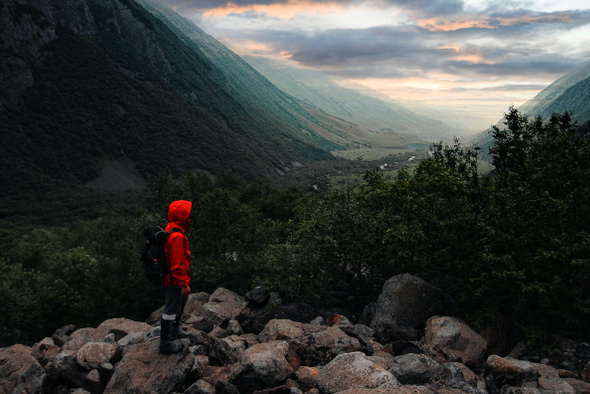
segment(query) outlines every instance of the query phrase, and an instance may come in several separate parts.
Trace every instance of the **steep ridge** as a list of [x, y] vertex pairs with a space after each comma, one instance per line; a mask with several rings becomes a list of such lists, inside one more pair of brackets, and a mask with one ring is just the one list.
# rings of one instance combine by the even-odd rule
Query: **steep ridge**
[[[162, 174], [180, 175], [188, 171], [198, 171], [214, 175], [230, 172], [246, 180], [274, 178], [294, 164], [333, 158], [328, 151], [361, 144], [349, 138], [351, 129], [359, 134], [367, 133], [354, 124], [332, 117], [282, 92], [228, 50], [202, 33], [205, 43], [196, 46], [194, 36], [190, 38], [169, 23], [164, 23], [133, 0], [8, 0], [2, 3], [0, 11], [0, 41], [2, 80], [0, 91], [0, 131], [5, 142], [2, 147], [0, 181], [3, 186], [0, 197], [36, 196], [53, 190], [81, 186], [99, 177], [102, 162], [123, 160], [145, 179]], [[1, 216], [7, 214], [3, 206]]]
[[[590, 61], [584, 63], [569, 73], [560, 78], [547, 87], [531, 100], [522, 105], [519, 109], [531, 116], [535, 116], [539, 115], [545, 118], [555, 112], [562, 112], [566, 109], [573, 111], [575, 116], [582, 122], [590, 120], [590, 116], [588, 102], [588, 92], [590, 85]], [[585, 114], [578, 113], [577, 109], [585, 111]], [[565, 108], [567, 104], [570, 108]]]
[[[590, 78], [590, 61], [582, 64], [574, 70], [560, 78], [544, 89], [532, 99], [518, 107], [519, 111], [532, 118], [539, 116], [546, 120], [550, 118], [553, 113], [562, 113], [569, 110], [573, 115], [573, 119], [582, 125], [590, 121]], [[491, 143], [491, 128], [478, 135], [475, 141], [480, 147], [484, 147], [484, 154]], [[502, 119], [497, 123], [497, 127], [505, 127]]]

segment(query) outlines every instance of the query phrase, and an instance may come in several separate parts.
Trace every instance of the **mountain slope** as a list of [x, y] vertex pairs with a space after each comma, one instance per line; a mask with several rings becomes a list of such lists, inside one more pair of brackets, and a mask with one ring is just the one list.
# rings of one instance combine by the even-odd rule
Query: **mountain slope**
[[[590, 122], [590, 61], [582, 64], [574, 70], [555, 81], [529, 101], [518, 107], [519, 111], [531, 117], [541, 116], [545, 120], [549, 119], [553, 113], [561, 113], [568, 111], [573, 112], [573, 118], [581, 125]], [[486, 153], [492, 139], [491, 134], [491, 128], [480, 134], [475, 141], [480, 147], [484, 148], [482, 152]], [[501, 128], [505, 127], [502, 119], [497, 123], [497, 127]]]
[[[201, 32], [202, 44], [196, 45], [194, 32], [200, 30], [190, 23], [194, 35], [190, 38], [178, 28], [131, 0], [5, 0], [0, 7], [0, 129], [4, 143], [1, 148], [0, 197], [23, 201], [34, 201], [52, 191], [80, 187], [87, 184], [100, 188], [104, 183], [94, 182], [105, 169], [105, 163], [115, 163], [108, 168], [120, 168], [123, 162], [131, 175], [145, 179], [163, 174], [181, 175], [189, 170], [215, 175], [230, 172], [246, 180], [271, 179], [294, 164], [334, 158], [328, 151], [364, 144], [363, 137], [371, 133], [351, 123], [331, 116], [281, 91], [227, 49]], [[0, 206], [0, 217], [9, 215], [13, 202]], [[133, 181], [133, 188], [142, 183]]]
[[[277, 114], [287, 114], [292, 122], [299, 124], [302, 129], [311, 130], [327, 140], [346, 148], [367, 145], [394, 146], [398, 147], [411, 143], [421, 143], [426, 142], [413, 135], [407, 135], [411, 130], [401, 130], [401, 133], [391, 132], [385, 134], [369, 131], [376, 129], [365, 123], [359, 122], [344, 113], [332, 110], [282, 88], [285, 86], [277, 86], [276, 81], [267, 79], [268, 75], [264, 74], [209, 35], [192, 22], [166, 8], [143, 0], [139, 0], [145, 7], [177, 33], [180, 39], [203, 53], [224, 75], [226, 84], [231, 89], [233, 97], [239, 97], [240, 102], [247, 106], [248, 110], [264, 109], [266, 113]], [[297, 112], [293, 114], [291, 109], [284, 105], [285, 97], [289, 106], [296, 108]], [[327, 90], [325, 100], [333, 100]], [[191, 41], [185, 41], [186, 36]]]
[[423, 138], [427, 138], [436, 140], [450, 136], [456, 131], [454, 127], [444, 123], [415, 113], [390, 99], [386, 101], [363, 94], [355, 90], [342, 87], [320, 73], [293, 65], [285, 61], [259, 56], [244, 56], [243, 59], [249, 63], [278, 87], [288, 93], [322, 109], [328, 113], [358, 124], [372, 130], [379, 131], [393, 130], [400, 133], [414, 134]]
[[519, 110], [531, 116], [541, 116], [546, 118], [554, 112], [562, 112], [566, 109], [573, 111], [576, 118], [582, 122], [590, 120], [588, 113], [590, 105], [588, 99], [588, 91], [590, 87], [590, 61], [584, 63], [569, 73], [560, 78], [547, 87], [531, 100], [519, 107]]

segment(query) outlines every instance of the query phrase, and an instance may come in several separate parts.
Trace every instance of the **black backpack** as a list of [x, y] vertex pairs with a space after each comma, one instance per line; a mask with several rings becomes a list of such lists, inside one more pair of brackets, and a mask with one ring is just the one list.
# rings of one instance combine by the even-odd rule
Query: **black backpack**
[[146, 227], [144, 231], [144, 236], [146, 240], [143, 246], [141, 257], [141, 259], [147, 280], [155, 286], [159, 286], [164, 284], [169, 273], [170, 269], [166, 261], [164, 247], [165, 242], [171, 232], [183, 232], [178, 228], [173, 228], [170, 232], [166, 232], [161, 226], [155, 225]]

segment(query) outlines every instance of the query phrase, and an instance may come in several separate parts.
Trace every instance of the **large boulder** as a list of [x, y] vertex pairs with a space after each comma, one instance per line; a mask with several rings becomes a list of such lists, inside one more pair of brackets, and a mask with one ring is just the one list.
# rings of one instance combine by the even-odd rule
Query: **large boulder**
[[320, 370], [315, 367], [311, 367], [301, 366], [296, 372], [296, 379], [301, 390], [308, 391], [316, 387], [318, 383], [319, 376]]
[[97, 341], [101, 341], [109, 334], [113, 333], [117, 341], [130, 334], [139, 333], [144, 333], [150, 330], [151, 326], [146, 323], [134, 321], [126, 318], [112, 318], [114, 319], [109, 319], [101, 323], [93, 332], [93, 338]]
[[210, 355], [211, 359], [222, 365], [228, 364], [232, 364], [238, 361], [241, 354], [250, 346], [255, 343], [249, 343], [249, 338], [233, 335], [219, 339], [212, 339], [210, 346]]
[[348, 335], [339, 328], [335, 326], [332, 327], [295, 322], [283, 319], [272, 319], [265, 327], [258, 337], [261, 342], [268, 342], [274, 340], [287, 340], [296, 350], [298, 355], [302, 358], [301, 363], [308, 366], [313, 366], [326, 363], [341, 353], [357, 351], [361, 350], [363, 347], [358, 339]]
[[0, 349], [0, 392], [5, 393], [42, 393], [47, 378], [45, 370], [31, 354], [31, 348], [17, 344], [10, 347]]
[[75, 356], [78, 364], [86, 370], [100, 369], [102, 364], [109, 363], [113, 364], [119, 360], [121, 351], [119, 347], [115, 343], [97, 342], [90, 342], [81, 347]]
[[95, 328], [88, 327], [78, 329], [70, 334], [68, 339], [61, 348], [64, 350], [68, 350], [77, 351], [86, 343], [95, 341], [95, 337], [94, 334]]
[[63, 349], [49, 361], [45, 368], [48, 376], [52, 380], [66, 382], [75, 387], [83, 387], [85, 379], [83, 375], [85, 370], [81, 367], [80, 367], [77, 361], [77, 354], [78, 350], [71, 350]]
[[248, 304], [247, 300], [243, 297], [231, 291], [224, 288], [217, 288], [209, 298], [208, 302], [203, 305], [197, 313], [201, 315], [213, 323], [218, 325], [224, 322], [232, 319], [236, 319]]
[[384, 343], [397, 339], [403, 339], [414, 340], [419, 339], [420, 333], [419, 329], [423, 327], [428, 318], [436, 314], [444, 314], [448, 312], [449, 298], [438, 288], [415, 276], [408, 274], [402, 274], [393, 277], [386, 281], [376, 303], [369, 305], [363, 315], [362, 323], [366, 324], [375, 330], [378, 340]]
[[315, 365], [327, 363], [339, 354], [351, 352], [360, 351], [363, 347], [358, 339], [349, 336], [339, 328], [322, 326], [324, 329], [314, 333], [307, 337], [298, 338], [292, 342], [297, 349], [298, 353], [303, 357], [302, 363], [306, 365]]
[[36, 358], [39, 363], [43, 366], [45, 366], [61, 351], [60, 347], [56, 345], [53, 339], [49, 337], [47, 337], [42, 340], [34, 344], [32, 348], [31, 355]]
[[429, 319], [426, 325], [424, 338], [422, 339], [421, 344], [426, 353], [442, 364], [455, 361], [460, 362], [477, 372], [481, 370], [485, 361], [485, 355], [487, 347], [487, 343], [484, 338], [479, 335], [466, 324], [460, 320], [452, 317], [434, 317]]
[[401, 386], [394, 375], [380, 366], [368, 360], [364, 353], [360, 352], [353, 352], [339, 355], [322, 369], [319, 374], [318, 381], [318, 385], [321, 391], [325, 393], [337, 393], [347, 390], [366, 389], [393, 390]]
[[464, 364], [455, 362], [449, 362], [444, 364], [444, 377], [447, 385], [467, 392], [473, 392], [477, 393], [486, 391], [486, 386], [485, 381], [466, 366]]
[[188, 351], [188, 340], [182, 340], [183, 348], [179, 353], [168, 355], [161, 355], [158, 348], [159, 344], [158, 339], [129, 346], [125, 350], [122, 358], [117, 367], [104, 392], [119, 393], [167, 393], [175, 391], [183, 385], [187, 375], [194, 364], [194, 355]]
[[53, 341], [55, 345], [60, 347], [64, 345], [70, 338], [70, 335], [78, 329], [75, 325], [71, 324], [70, 324], [60, 328], [55, 331], [51, 338]]
[[503, 383], [502, 390], [507, 391], [509, 386], [513, 392], [519, 388], [525, 388], [534, 385], [543, 393], [551, 393], [574, 394], [577, 392], [585, 392], [583, 388], [574, 380], [569, 381], [561, 378], [558, 370], [550, 366], [542, 364], [521, 360], [514, 359], [509, 357], [503, 358], [492, 354], [486, 361], [486, 371], [495, 378]]
[[326, 327], [321, 326], [297, 322], [285, 319], [273, 319], [267, 323], [263, 330], [258, 336], [260, 342], [268, 342], [274, 340], [287, 340], [310, 336], [314, 333], [324, 330]]
[[291, 376], [294, 372], [286, 357], [289, 351], [289, 344], [285, 341], [272, 341], [274, 342], [256, 344], [244, 351], [240, 358], [241, 372], [234, 383], [247, 392], [250, 392], [273, 386], [284, 381]]
[[401, 383], [405, 385], [410, 384], [423, 385], [434, 382], [441, 379], [444, 367], [428, 356], [421, 354], [407, 354], [401, 356], [395, 357], [389, 370], [397, 379]]
[[540, 376], [539, 371], [533, 363], [527, 361], [514, 359], [509, 357], [503, 358], [496, 355], [490, 355], [486, 362], [486, 370], [487, 374], [491, 374], [495, 377], [502, 376], [503, 380], [512, 385], [518, 385], [527, 382], [537, 381]]
[[267, 293], [261, 287], [253, 290], [246, 295], [248, 302], [247, 307], [243, 309], [237, 319], [244, 329], [244, 330], [258, 334], [262, 331], [267, 323], [271, 320], [276, 317], [282, 302], [281, 296], [277, 292]]

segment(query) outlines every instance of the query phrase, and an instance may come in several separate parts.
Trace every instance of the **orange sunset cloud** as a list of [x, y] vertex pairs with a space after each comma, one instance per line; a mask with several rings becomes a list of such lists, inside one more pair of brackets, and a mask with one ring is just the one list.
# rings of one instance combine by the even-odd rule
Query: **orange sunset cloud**
[[342, 6], [336, 2], [322, 3], [316, 3], [310, 0], [291, 0], [285, 3], [281, 3], [265, 5], [260, 4], [242, 5], [238, 5], [234, 3], [229, 3], [225, 6], [208, 10], [203, 13], [203, 17], [208, 18], [223, 17], [232, 14], [238, 14], [253, 11], [277, 18], [282, 19], [290, 19], [296, 14], [303, 11], [307, 14], [320, 13], [328, 14], [341, 11]]

